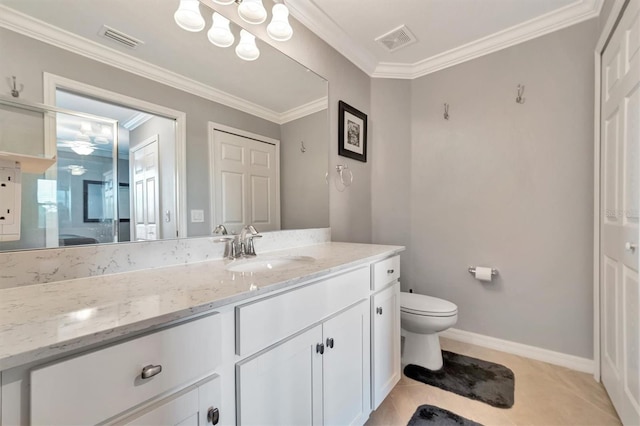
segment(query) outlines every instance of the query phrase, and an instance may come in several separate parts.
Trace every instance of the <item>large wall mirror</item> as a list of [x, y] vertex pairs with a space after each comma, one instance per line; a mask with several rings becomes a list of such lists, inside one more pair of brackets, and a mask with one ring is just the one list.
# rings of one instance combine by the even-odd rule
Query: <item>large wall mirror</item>
[[[217, 224], [225, 224], [232, 233], [252, 222], [260, 231], [329, 227], [329, 196], [325, 176], [328, 164], [327, 81], [267, 44], [257, 40], [260, 56], [255, 61], [240, 60], [233, 47], [221, 48], [209, 43], [206, 31], [211, 27], [213, 10], [201, 3], [200, 10], [207, 23], [203, 32], [185, 32], [173, 21], [179, 0], [114, 0], [88, 3], [84, 0], [0, 0], [0, 76], [7, 84], [0, 95], [9, 100], [13, 75], [20, 93], [18, 101], [42, 103], [79, 114], [40, 113], [0, 104], [0, 151], [32, 155], [57, 156], [57, 162], [43, 174], [22, 173], [21, 239], [0, 242], [0, 251], [210, 235]], [[241, 28], [230, 24], [237, 42]]]

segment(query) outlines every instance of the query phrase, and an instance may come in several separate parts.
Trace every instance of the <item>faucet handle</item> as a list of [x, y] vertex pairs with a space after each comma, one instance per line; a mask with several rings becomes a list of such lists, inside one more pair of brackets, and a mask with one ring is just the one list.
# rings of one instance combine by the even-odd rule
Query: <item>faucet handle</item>
[[258, 234], [257, 234], [248, 237], [247, 240], [246, 255], [251, 256], [256, 256], [255, 248], [254, 243], [254, 238], [260, 238], [263, 236]]
[[214, 234], [218, 234], [220, 233], [223, 235], [228, 235], [228, 232], [226, 228], [223, 224], [220, 224], [216, 226], [216, 227], [213, 231]]
[[256, 228], [252, 225], [248, 225], [244, 227], [244, 230], [250, 235], [254, 236], [259, 234], [259, 233]]

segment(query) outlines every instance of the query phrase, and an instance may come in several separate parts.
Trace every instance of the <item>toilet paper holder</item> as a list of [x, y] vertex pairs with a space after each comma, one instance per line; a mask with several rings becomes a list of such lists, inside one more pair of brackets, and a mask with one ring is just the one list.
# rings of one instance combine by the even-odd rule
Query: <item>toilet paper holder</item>
[[[476, 267], [474, 266], [469, 266], [468, 268], [468, 272], [474, 275], [475, 275], [476, 269]], [[491, 268], [491, 275], [493, 276], [497, 276], [498, 274], [498, 270], [495, 268]]]

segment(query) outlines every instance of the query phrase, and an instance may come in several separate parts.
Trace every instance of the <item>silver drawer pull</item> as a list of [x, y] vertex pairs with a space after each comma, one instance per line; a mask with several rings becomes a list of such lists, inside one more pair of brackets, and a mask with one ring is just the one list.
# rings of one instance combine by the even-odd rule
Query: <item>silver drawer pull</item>
[[394, 273], [394, 269], [388, 269], [387, 272], [388, 274], [392, 274]]
[[144, 379], [148, 379], [159, 374], [162, 370], [162, 366], [160, 365], [147, 365], [142, 369], [141, 378]]

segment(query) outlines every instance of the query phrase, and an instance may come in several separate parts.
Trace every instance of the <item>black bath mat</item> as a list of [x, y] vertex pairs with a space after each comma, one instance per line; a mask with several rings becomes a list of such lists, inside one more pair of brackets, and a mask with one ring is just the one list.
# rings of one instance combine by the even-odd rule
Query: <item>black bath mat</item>
[[443, 366], [440, 370], [434, 371], [412, 364], [405, 366], [404, 373], [409, 378], [476, 400], [480, 401], [499, 408], [511, 408], [514, 403], [514, 374], [510, 369], [498, 364], [442, 350], [443, 358]]
[[406, 426], [459, 426], [483, 426], [480, 424], [472, 421], [447, 410], [431, 405], [420, 405]]

